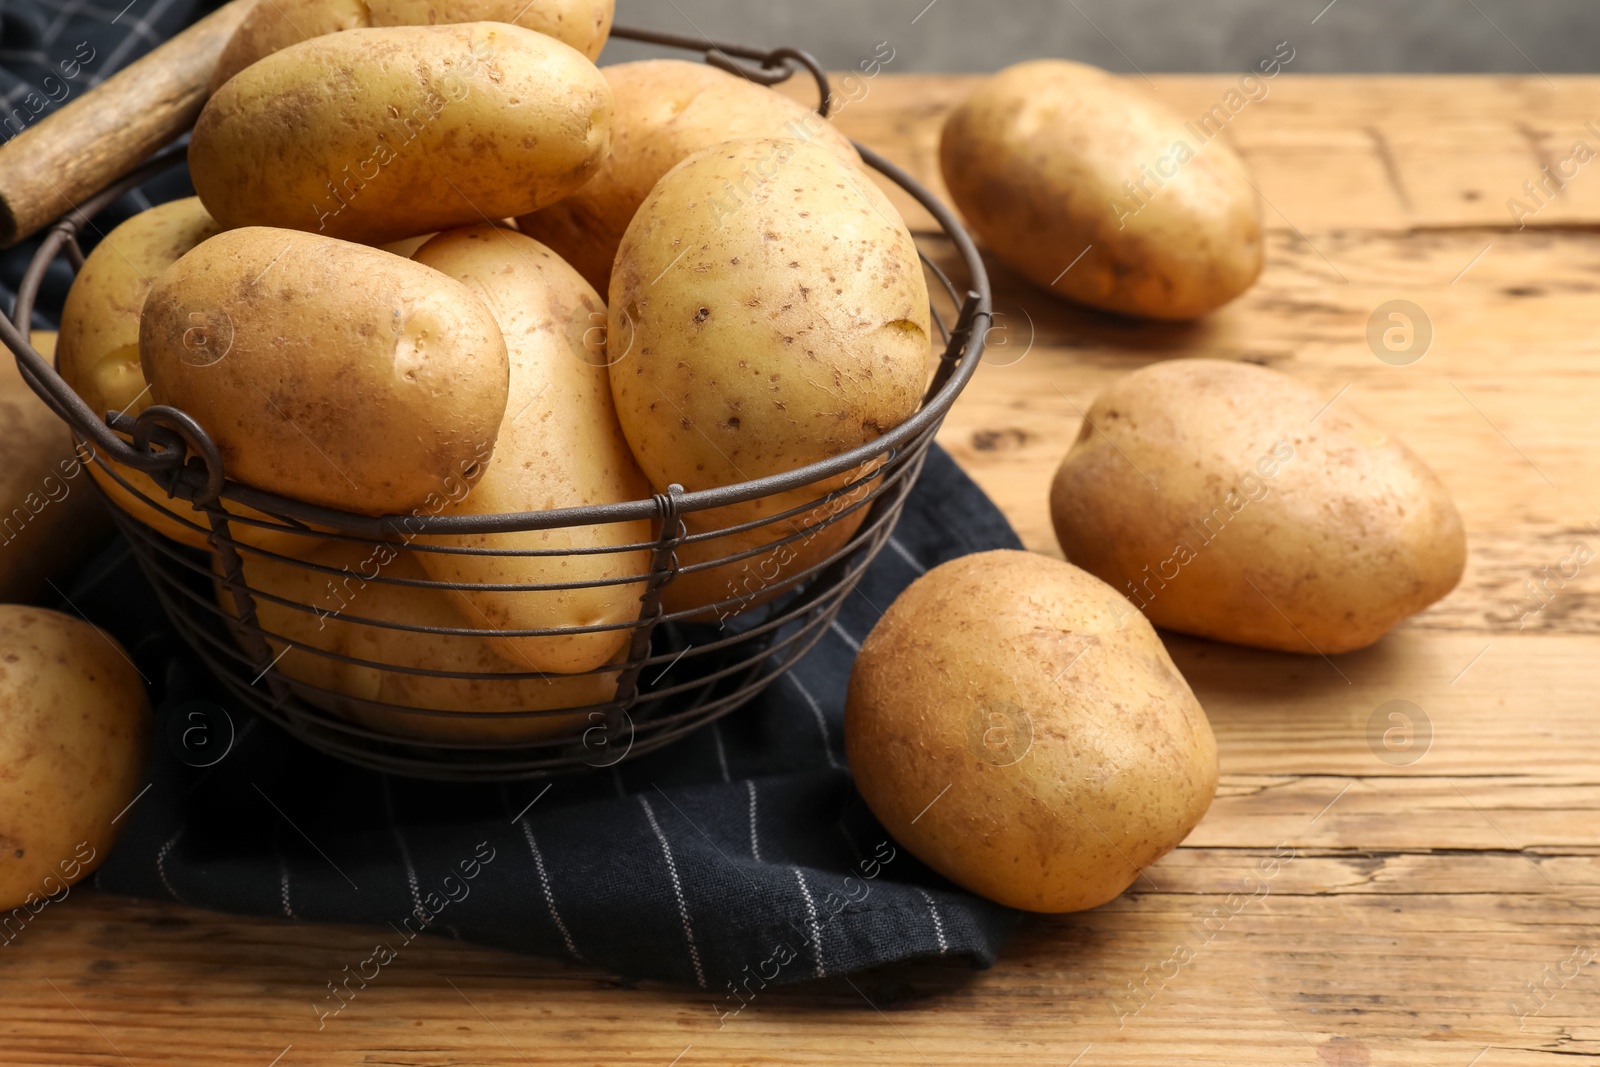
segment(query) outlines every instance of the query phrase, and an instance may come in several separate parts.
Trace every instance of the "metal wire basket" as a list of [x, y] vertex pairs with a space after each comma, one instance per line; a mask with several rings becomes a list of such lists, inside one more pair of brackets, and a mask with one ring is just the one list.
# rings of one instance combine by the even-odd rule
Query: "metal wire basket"
[[[197, 421], [176, 408], [152, 405], [137, 415], [93, 412], [30, 344], [28, 329], [41, 279], [59, 256], [78, 270], [85, 260], [76, 236], [97, 213], [159, 172], [183, 164], [182, 147], [157, 155], [53, 225], [29, 265], [10, 321], [0, 320], [0, 332], [32, 388], [71, 428], [102, 474], [123, 491], [123, 507], [111, 509], [173, 624], [239, 702], [319, 749], [356, 764], [415, 777], [449, 780], [525, 779], [606, 766], [655, 750], [748, 702], [814, 645], [890, 534], [941, 421], [979, 364], [992, 309], [986, 272], [973, 243], [948, 210], [902, 170], [858, 144], [863, 159], [921, 204], [940, 225], [971, 279], [962, 292], [924, 251], [925, 269], [958, 314], [952, 326], [933, 308], [945, 347], [917, 414], [868, 445], [784, 474], [693, 493], [675, 486], [646, 500], [518, 514], [371, 517], [322, 508], [229, 481], [216, 445]], [[361, 585], [416, 599], [489, 590], [541, 594], [619, 584], [639, 589], [639, 614], [629, 622], [524, 631], [473, 628], [464, 613], [452, 626], [378, 615], [376, 594], [335, 613], [259, 580], [274, 568], [303, 582], [350, 580], [349, 570], [313, 560], [313, 547], [333, 542], [353, 552], [493, 552], [441, 543], [445, 535], [559, 530], [648, 521], [652, 538], [612, 547], [566, 550], [569, 556], [632, 552], [649, 558], [647, 571], [599, 581], [485, 588], [431, 580], [419, 572], [361, 574]], [[458, 651], [497, 637], [556, 637], [625, 630], [625, 656], [583, 674], [551, 676], [509, 662], [476, 670], [470, 656], [430, 667], [371, 659], [306, 638], [304, 623], [331, 619], [346, 632]], [[818, 83], [825, 118], [831, 101], [827, 75], [810, 55], [788, 48], [768, 50], [618, 27], [615, 37], [699, 51], [707, 62], [771, 86], [805, 67]], [[663, 600], [673, 583], [728, 577], [727, 596], [699, 608], [672, 611]], [[165, 508], [129, 476], [129, 467], [193, 508], [185, 515]], [[447, 690], [482, 703], [439, 708], [416, 695]], [[782, 504], [728, 518], [730, 506], [781, 499]], [[175, 524], [191, 545], [203, 538], [211, 551], [192, 548], [157, 531]], [[765, 566], [780, 552], [801, 564], [787, 569]], [[508, 554], [557, 556], [563, 550], [533, 549]]]

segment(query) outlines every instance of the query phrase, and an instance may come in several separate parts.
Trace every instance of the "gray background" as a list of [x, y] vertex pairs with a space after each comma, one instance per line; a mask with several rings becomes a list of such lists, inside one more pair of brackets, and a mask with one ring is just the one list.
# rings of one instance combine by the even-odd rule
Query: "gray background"
[[[1295, 50], [1293, 72], [1492, 72], [1529, 74], [1600, 70], [1600, 3], [1595, 0], [1334, 0], [1251, 0], [935, 0], [930, 8], [927, 0], [617, 0], [617, 21], [637, 26], [769, 46], [785, 44], [810, 50], [834, 71], [854, 68], [884, 40], [896, 51], [889, 71], [990, 71], [1020, 60], [1047, 56], [1076, 59], [1119, 71], [1245, 71], [1284, 40]], [[660, 53], [628, 41], [610, 45], [602, 62], [617, 62]]]

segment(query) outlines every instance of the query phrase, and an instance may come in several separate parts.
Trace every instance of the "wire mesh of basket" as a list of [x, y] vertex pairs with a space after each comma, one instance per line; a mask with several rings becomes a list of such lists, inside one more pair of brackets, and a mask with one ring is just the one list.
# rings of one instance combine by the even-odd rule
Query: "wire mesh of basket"
[[[158, 154], [57, 222], [46, 234], [22, 282], [13, 314], [0, 330], [31, 387], [70, 427], [136, 558], [176, 629], [238, 702], [322, 751], [356, 764], [410, 776], [457, 781], [526, 779], [604, 767], [660, 748], [753, 699], [817, 642], [891, 533], [941, 422], [980, 362], [992, 307], [985, 268], [971, 240], [947, 208], [898, 167], [858, 144], [863, 159], [928, 211], [970, 280], [964, 290], [923, 250], [943, 350], [915, 415], [865, 446], [781, 474], [691, 493], [674, 484], [644, 500], [514, 514], [452, 515], [447, 504], [379, 518], [311, 505], [230, 481], [216, 443], [192, 416], [160, 403], [130, 414], [92, 411], [32, 345], [28, 329], [42, 278], [58, 259], [83, 267], [78, 234], [111, 202], [184, 159], [182, 146]], [[793, 48], [766, 49], [617, 27], [617, 37], [701, 52], [706, 62], [770, 86], [806, 69], [817, 82], [824, 118], [831, 102], [828, 78], [814, 58]], [[625, 618], [524, 630], [493, 626], [474, 606], [476, 596], [500, 594], [558, 603], [601, 592], [630, 604]], [[580, 575], [569, 581], [491, 583], [440, 581], [416, 562], [424, 555], [534, 557]], [[558, 648], [604, 651], [597, 666], [557, 673], [525, 650]], [[523, 535], [485, 545], [484, 535]]]

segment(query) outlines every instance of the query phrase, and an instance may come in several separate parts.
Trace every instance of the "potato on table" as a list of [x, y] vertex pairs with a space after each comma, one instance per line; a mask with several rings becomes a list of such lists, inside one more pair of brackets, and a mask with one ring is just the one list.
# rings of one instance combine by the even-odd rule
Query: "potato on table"
[[[689, 491], [723, 486], [793, 470], [876, 440], [917, 411], [928, 374], [931, 324], [926, 283], [911, 235], [891, 204], [862, 172], [819, 144], [777, 138], [726, 142], [690, 156], [660, 180], [627, 229], [612, 278], [607, 353], [618, 418], [639, 463], [658, 491], [676, 482]], [[690, 530], [703, 533], [804, 508], [788, 525], [800, 533], [834, 512], [812, 504], [861, 475], [859, 470], [790, 492], [687, 517]], [[816, 558], [816, 541], [776, 570], [791, 574]], [[743, 579], [737, 563], [724, 576], [703, 583], [714, 592]], [[733, 537], [712, 542], [708, 552], [725, 555], [744, 544]], [[865, 508], [829, 528], [861, 523]]]
[[1039, 60], [1010, 67], [984, 82], [947, 118], [940, 145], [941, 170], [953, 200], [983, 243], [1032, 282], [1091, 307], [1160, 319], [1185, 319], [1203, 315], [1239, 295], [1257, 279], [1264, 259], [1257, 197], [1243, 163], [1218, 132], [1192, 125], [1124, 80], [1091, 66], [1059, 60]]
[[505, 23], [477, 22], [451, 25], [356, 29], [313, 38], [274, 53], [228, 80], [206, 104], [195, 125], [188, 155], [192, 179], [203, 204], [224, 227], [262, 225], [297, 229], [372, 244], [534, 211], [576, 190], [594, 175], [608, 148], [612, 98], [604, 77], [581, 53], [551, 37]]
[[89, 623], [51, 611], [15, 605], [0, 605], [0, 913], [21, 907], [32, 913], [99, 866], [118, 829], [113, 823], [142, 788], [141, 776], [151, 712], [141, 676], [118, 644]]
[[[619, 428], [604, 363], [605, 306], [591, 287], [551, 250], [522, 234], [482, 225], [440, 233], [415, 253], [416, 260], [459, 281], [487, 304], [506, 338], [510, 363], [510, 390], [494, 456], [470, 493], [441, 511], [448, 515], [492, 515], [642, 500], [651, 494]], [[436, 546], [493, 550], [494, 554], [417, 553], [420, 564], [434, 579], [469, 585], [539, 585], [611, 581], [637, 576], [641, 581], [558, 591], [525, 592], [470, 590], [462, 594], [467, 626], [498, 630], [526, 630], [628, 623], [638, 618], [651, 556], [649, 549], [582, 554], [574, 552], [652, 542], [652, 523], [639, 521], [545, 530], [417, 538], [417, 549]], [[585, 634], [490, 639], [505, 658], [529, 670], [575, 672], [600, 667], [625, 651], [632, 633], [620, 628]], [[501, 555], [512, 551], [544, 551], [555, 555]]]
[[258, 0], [224, 48], [210, 86], [213, 95], [227, 79], [269, 54], [312, 37], [357, 28], [465, 23], [483, 21], [512, 23], [563, 41], [592, 61], [598, 58], [609, 34], [614, 11], [614, 0]]
[[[153, 402], [139, 358], [139, 321], [144, 302], [154, 279], [185, 254], [221, 229], [194, 197], [164, 203], [131, 217], [108, 233], [87, 256], [64, 303], [56, 352], [60, 376], [99, 417], [116, 410], [135, 417]], [[84, 466], [113, 504], [171, 539], [195, 548], [207, 548], [208, 519], [182, 498], [171, 498], [148, 474], [105, 458], [110, 469], [86, 458]], [[238, 541], [271, 551], [293, 553], [307, 543], [304, 537], [240, 523], [230, 524], [231, 535]], [[250, 509], [228, 504], [230, 510], [255, 519], [275, 521]], [[91, 453], [86, 442], [82, 455]]]
[[861, 163], [851, 142], [817, 112], [769, 88], [699, 62], [663, 59], [610, 65], [601, 69], [613, 93], [614, 111], [611, 151], [592, 179], [563, 200], [518, 220], [519, 229], [554, 249], [602, 293], [607, 293], [615, 255], [628, 225], [656, 183], [677, 163], [694, 153], [724, 141], [757, 137], [790, 137], [824, 147], [850, 165]]
[[1159, 626], [1225, 641], [1287, 651], [1333, 653], [1362, 648], [1453, 589], [1464, 570], [1466, 546], [1461, 517], [1437, 476], [1402, 442], [1358, 414], [1347, 397], [1329, 406], [1329, 398], [1281, 373], [1249, 364], [1197, 359], [1157, 363], [1116, 382], [1096, 399], [1052, 486], [1049, 506], [1066, 557], [1111, 584]]
[[845, 724], [846, 751], [861, 795], [891, 834], [921, 860], [957, 884], [1005, 905], [1034, 911], [1063, 912], [1095, 907], [1117, 896], [1149, 865], [1183, 841], [1212, 802], [1218, 778], [1216, 747], [1208, 719], [1149, 623], [1108, 586], [1072, 565], [1021, 551], [990, 551], [953, 560], [926, 573], [897, 598], [864, 642], [850, 677]]
[[249, 227], [225, 232], [200, 244], [157, 278], [147, 298], [140, 326], [140, 359], [156, 401], [178, 407], [197, 419], [217, 443], [229, 476], [249, 485], [314, 504], [375, 515], [438, 510], [467, 493], [490, 459], [506, 405], [508, 372], [505, 342], [487, 306], [464, 285], [434, 270], [380, 250], [291, 230]]

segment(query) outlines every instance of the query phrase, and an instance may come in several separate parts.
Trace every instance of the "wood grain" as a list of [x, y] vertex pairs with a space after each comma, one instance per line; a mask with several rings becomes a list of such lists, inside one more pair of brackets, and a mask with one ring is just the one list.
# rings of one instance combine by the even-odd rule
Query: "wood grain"
[[202, 108], [218, 56], [254, 0], [233, 0], [92, 89], [26, 129], [0, 147], [0, 248], [10, 247], [77, 206], [187, 129]]
[[[1216, 724], [1224, 777], [1218, 801], [1190, 839], [1109, 906], [1076, 916], [1030, 919], [991, 972], [935, 963], [767, 993], [722, 1029], [705, 997], [658, 987], [633, 988], [581, 967], [437, 942], [422, 943], [320, 1033], [308, 1003], [324, 978], [371, 948], [369, 931], [257, 921], [77, 892], [0, 953], [0, 1064], [292, 1064], [677, 1065], [1132, 1064], [1503, 1067], [1600, 1060], [1600, 965], [1570, 962], [1600, 949], [1599, 561], [1532, 616], [1511, 610], [1523, 582], [1584, 539], [1600, 548], [1597, 289], [1600, 276], [1600, 170], [1574, 178], [1563, 198], [1519, 232], [1503, 203], [1563, 138], [1577, 136], [1600, 89], [1596, 78], [1284, 78], [1229, 127], [1272, 205], [1267, 269], [1258, 288], [1201, 325], [1140, 326], [1068, 308], [993, 265], [1006, 335], [948, 420], [940, 439], [1008, 512], [1031, 547], [1052, 553], [1045, 487], [1093, 394], [1116, 376], [1157, 359], [1203, 354], [1272, 364], [1390, 425], [1437, 469], [1462, 507], [1472, 544], [1468, 574], [1457, 592], [1371, 649], [1326, 661], [1172, 637], [1168, 645]], [[930, 182], [939, 118], [971, 79], [882, 76], [839, 121]], [[1408, 368], [1378, 362], [1364, 340], [1372, 309], [1393, 297], [1416, 301], [1437, 328], [1432, 350]], [[1392, 699], [1411, 700], [1430, 720], [1432, 742], [1409, 764], [1378, 759], [1369, 734], [1374, 711]], [[1155, 90], [1185, 111], [1202, 112], [1231, 79], [1155, 77]]]

